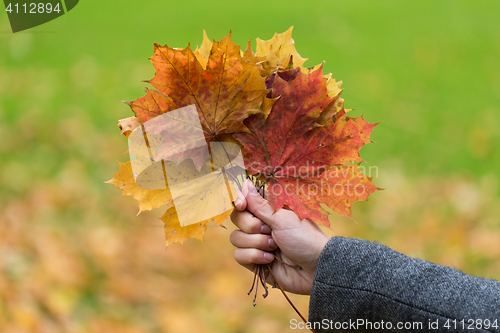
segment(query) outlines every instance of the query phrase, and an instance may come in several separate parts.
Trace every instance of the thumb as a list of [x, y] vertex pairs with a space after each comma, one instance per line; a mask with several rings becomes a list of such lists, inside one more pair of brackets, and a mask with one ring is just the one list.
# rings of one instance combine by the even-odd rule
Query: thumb
[[244, 182], [242, 186], [241, 191], [237, 188], [235, 189], [237, 193], [237, 197], [234, 202], [234, 204], [235, 208], [239, 211], [244, 211], [246, 208], [247, 204], [246, 195], [244, 194], [248, 193], [247, 184], [247, 182]]
[[268, 225], [273, 228], [274, 219], [273, 216], [275, 211], [273, 207], [269, 203], [269, 202], [260, 195], [254, 185], [249, 179], [245, 181], [248, 192], [246, 195], [247, 210], [251, 212], [255, 216]]

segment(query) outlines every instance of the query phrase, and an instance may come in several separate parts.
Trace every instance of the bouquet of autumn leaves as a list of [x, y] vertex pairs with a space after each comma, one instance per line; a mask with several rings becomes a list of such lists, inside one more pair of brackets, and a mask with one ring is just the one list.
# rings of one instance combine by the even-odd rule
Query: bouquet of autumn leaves
[[[154, 54], [150, 59], [155, 69], [155, 76], [147, 82], [155, 89], [146, 88], [146, 95], [128, 104], [136, 116], [119, 120], [120, 131], [129, 141], [131, 161], [121, 164], [118, 171], [110, 182], [139, 202], [139, 212], [155, 209], [165, 205], [170, 206], [162, 217], [167, 245], [193, 238], [201, 239], [211, 221], [221, 225], [230, 215], [235, 194], [229, 185], [236, 186], [249, 175], [263, 184], [267, 199], [276, 211], [284, 207], [292, 210], [302, 219], [309, 218], [329, 228], [328, 213], [320, 205], [324, 204], [340, 214], [350, 216], [351, 206], [355, 201], [367, 199], [370, 194], [378, 189], [359, 169], [361, 147], [370, 141], [369, 135], [376, 124], [367, 123], [362, 117], [354, 118], [347, 116], [341, 93], [341, 83], [334, 80], [331, 74], [323, 75], [323, 64], [310, 68], [303, 67], [305, 60], [296, 51], [290, 29], [282, 34], [277, 34], [269, 41], [258, 40], [256, 53], [252, 52], [250, 40], [244, 52], [231, 41], [231, 34], [220, 41], [210, 42], [205, 33], [202, 45], [193, 51], [189, 46], [183, 49], [154, 44]], [[187, 222], [184, 218], [186, 211], [205, 212]], [[173, 186], [180, 186], [181, 190], [174, 193]], [[194, 180], [205, 179], [193, 187]], [[183, 202], [184, 208], [176, 204]]]

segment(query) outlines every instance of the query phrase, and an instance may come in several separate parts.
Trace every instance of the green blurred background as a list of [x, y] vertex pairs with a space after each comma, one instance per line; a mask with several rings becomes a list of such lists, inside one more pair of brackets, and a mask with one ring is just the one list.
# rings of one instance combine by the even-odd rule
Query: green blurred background
[[[355, 203], [352, 220], [332, 214], [329, 233], [378, 241], [406, 254], [461, 269], [470, 274], [500, 279], [500, 208], [499, 187], [500, 147], [500, 2], [488, 0], [422, 1], [395, 0], [295, 1], [111, 1], [86, 0], [61, 18], [29, 30], [12, 35], [6, 14], [0, 14], [0, 288], [0, 332], [288, 332], [290, 318], [298, 318], [275, 289], [253, 309], [246, 293], [253, 276], [234, 262], [228, 236], [233, 227], [226, 221], [227, 230], [210, 226], [202, 244], [194, 240], [164, 248], [161, 210], [135, 216], [138, 210], [135, 201], [104, 181], [110, 179], [118, 168], [117, 160], [125, 161], [126, 140], [118, 134], [117, 120], [133, 114], [120, 100], [130, 101], [143, 95], [144, 80], [152, 78], [154, 70], [147, 58], [152, 55], [154, 42], [176, 47], [201, 45], [203, 28], [212, 39], [220, 40], [232, 29], [233, 41], [244, 46], [249, 39], [268, 39], [293, 25], [297, 50], [312, 66], [326, 60], [324, 70], [343, 82], [345, 105], [370, 122], [382, 121], [371, 134], [375, 142], [361, 149], [361, 156], [378, 170], [373, 182], [387, 190], [373, 194], [369, 203]], [[302, 312], [307, 313], [308, 297], [292, 296]]]

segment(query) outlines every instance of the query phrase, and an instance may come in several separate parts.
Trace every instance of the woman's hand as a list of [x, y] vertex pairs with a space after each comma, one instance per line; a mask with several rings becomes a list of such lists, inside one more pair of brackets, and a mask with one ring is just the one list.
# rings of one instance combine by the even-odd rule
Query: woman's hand
[[[321, 230], [315, 222], [307, 219], [301, 220], [293, 211], [282, 209], [276, 212], [263, 197], [259, 194], [251, 181], [246, 180], [235, 202], [236, 209], [231, 213], [231, 221], [240, 229], [232, 232], [230, 238], [231, 243], [237, 248], [234, 255], [237, 262], [253, 272], [256, 264], [271, 264], [271, 268], [279, 283], [284, 290], [298, 294], [310, 294], [317, 262], [322, 251], [329, 239]], [[284, 262], [295, 267], [290, 267], [275, 259], [271, 251]], [[266, 280], [270, 285], [274, 283], [272, 276], [268, 275]]]

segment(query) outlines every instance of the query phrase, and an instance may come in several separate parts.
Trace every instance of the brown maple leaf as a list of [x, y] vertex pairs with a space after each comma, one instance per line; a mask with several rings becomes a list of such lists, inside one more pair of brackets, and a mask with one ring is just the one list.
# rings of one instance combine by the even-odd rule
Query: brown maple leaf
[[338, 112], [334, 116], [324, 120], [320, 127], [315, 124], [334, 99], [328, 96], [326, 82], [321, 69], [305, 74], [299, 68], [277, 74], [271, 82], [271, 97], [280, 96], [274, 105], [267, 119], [262, 115], [255, 115], [243, 121], [251, 133], [234, 134], [244, 148], [243, 153], [249, 174], [266, 176], [268, 183], [268, 199], [271, 204], [277, 210], [284, 206], [289, 207], [302, 218], [310, 218], [329, 227], [328, 214], [319, 204], [324, 203], [340, 214], [350, 216], [350, 209], [353, 202], [367, 199], [368, 195], [377, 189], [370, 179], [360, 172], [358, 165], [343, 165], [361, 160], [358, 150], [365, 144], [370, 142], [369, 135], [376, 124], [369, 124], [361, 118], [349, 118], [343, 109]]
[[140, 98], [129, 104], [136, 115], [143, 123], [161, 114], [192, 104], [196, 106], [204, 133], [208, 141], [215, 141], [218, 136], [246, 130], [241, 121], [253, 114], [261, 113], [260, 106], [266, 93], [264, 79], [260, 76], [258, 66], [246, 62], [241, 58], [239, 46], [231, 42], [230, 34], [219, 42], [213, 42], [206, 64], [206, 68], [200, 63], [199, 59], [204, 59], [208, 45], [205, 43], [195, 56], [189, 45], [186, 49], [176, 49], [155, 44], [155, 50], [151, 60], [155, 68], [155, 76], [149, 82], [156, 90], [147, 90], [146, 96]]

